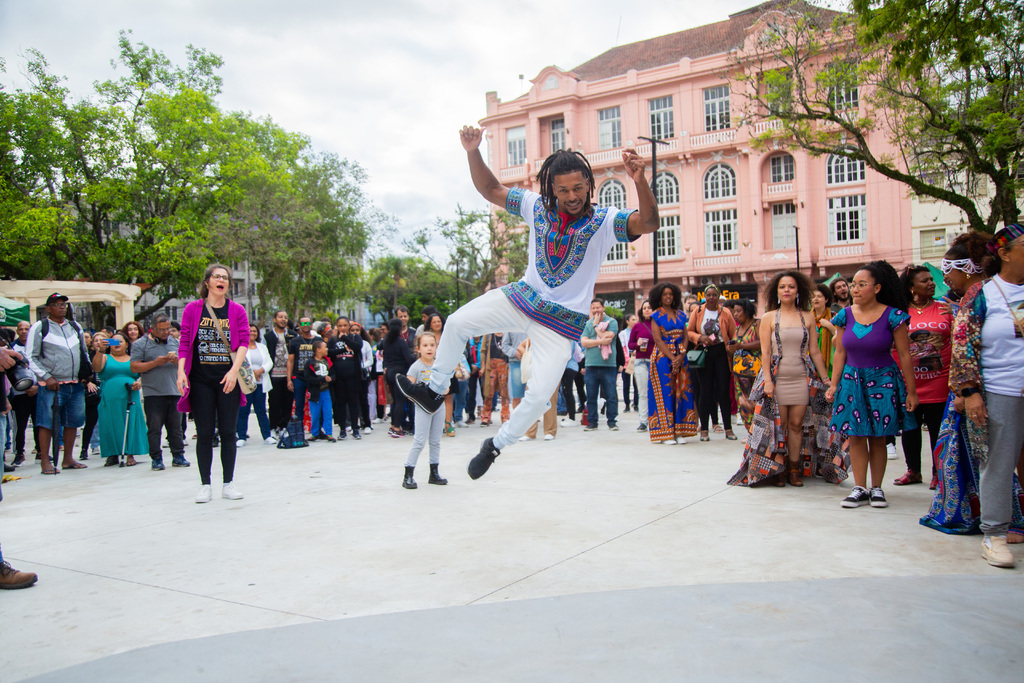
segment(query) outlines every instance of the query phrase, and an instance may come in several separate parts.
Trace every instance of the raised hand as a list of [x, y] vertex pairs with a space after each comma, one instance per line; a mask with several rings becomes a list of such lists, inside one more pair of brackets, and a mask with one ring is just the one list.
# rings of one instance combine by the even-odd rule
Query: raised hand
[[646, 178], [645, 173], [646, 165], [643, 159], [638, 155], [634, 149], [628, 148], [622, 152], [623, 163], [627, 173], [636, 184], [646, 183]]
[[462, 128], [460, 132], [460, 138], [462, 145], [466, 151], [471, 151], [478, 148], [482, 140], [483, 132], [481, 129], [467, 125]]

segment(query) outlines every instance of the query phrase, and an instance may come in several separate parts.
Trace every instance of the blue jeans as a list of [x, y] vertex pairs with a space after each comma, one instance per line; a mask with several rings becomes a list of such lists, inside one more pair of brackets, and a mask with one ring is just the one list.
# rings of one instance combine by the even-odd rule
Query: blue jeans
[[321, 426], [323, 432], [332, 437], [332, 424], [333, 416], [331, 395], [329, 390], [325, 389], [320, 391], [319, 398], [316, 402], [312, 398], [309, 402], [311, 426], [310, 432], [313, 437], [318, 436], [321, 432]]
[[306, 400], [306, 396], [307, 386], [305, 381], [296, 377], [297, 378], [293, 378], [294, 393], [294, 400], [293, 413], [298, 419], [302, 420], [304, 415]]
[[606, 401], [606, 412], [607, 422], [609, 427], [616, 425], [618, 410], [617, 383], [617, 368], [613, 366], [586, 366], [584, 377], [587, 396], [588, 425], [596, 428], [598, 421], [598, 410], [597, 403], [599, 386]]
[[462, 421], [464, 418], [464, 412], [466, 408], [466, 404], [468, 395], [468, 380], [458, 380], [458, 390], [453, 399], [453, 423]]
[[264, 440], [270, 437], [270, 428], [266, 402], [266, 395], [262, 386], [258, 384], [256, 390], [246, 396], [247, 403], [239, 409], [236, 432], [238, 439], [246, 440], [248, 436], [248, 421], [251, 409], [255, 411], [261, 434]]
[[34, 424], [40, 428], [57, 431], [52, 428], [54, 400], [57, 400], [59, 407], [59, 419], [60, 425], [66, 428], [82, 428], [85, 423], [85, 412], [84, 387], [79, 383], [61, 384], [53, 391], [41, 386], [38, 391], [36, 405], [36, 413], [34, 417]]

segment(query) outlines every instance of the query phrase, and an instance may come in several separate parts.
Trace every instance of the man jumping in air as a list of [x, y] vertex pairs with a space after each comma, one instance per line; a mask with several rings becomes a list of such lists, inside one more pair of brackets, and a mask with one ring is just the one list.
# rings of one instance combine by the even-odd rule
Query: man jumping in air
[[482, 130], [467, 125], [460, 131], [461, 143], [467, 152], [472, 181], [483, 197], [528, 224], [530, 249], [528, 266], [523, 280], [487, 292], [466, 304], [448, 318], [428, 384], [413, 383], [402, 374], [396, 377], [400, 391], [430, 414], [440, 408], [468, 338], [496, 332], [524, 332], [532, 341], [532, 369], [525, 396], [493, 439], [488, 437], [468, 467], [468, 475], [475, 480], [485, 473], [503, 448], [514, 443], [545, 411], [546, 405], [560, 383], [565, 366], [571, 357], [573, 342], [579, 340], [586, 324], [597, 276], [606, 255], [615, 243], [632, 241], [659, 228], [659, 217], [655, 199], [645, 176], [645, 162], [630, 148], [621, 154], [626, 172], [634, 183], [639, 199], [639, 211], [591, 205], [595, 184], [591, 167], [582, 153], [563, 150], [548, 156], [537, 175], [542, 195], [525, 189], [504, 187], [486, 165], [479, 150]]

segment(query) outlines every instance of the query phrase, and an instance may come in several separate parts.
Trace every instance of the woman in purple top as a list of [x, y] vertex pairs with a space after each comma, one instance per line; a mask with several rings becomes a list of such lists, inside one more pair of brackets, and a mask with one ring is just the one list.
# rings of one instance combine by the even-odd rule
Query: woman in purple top
[[654, 348], [654, 343], [650, 325], [652, 309], [649, 301], [643, 301], [638, 321], [631, 329], [627, 346], [634, 359], [634, 370], [633, 375], [636, 385], [638, 399], [639, 425], [636, 431], [643, 432], [648, 431], [648, 391], [650, 358]]
[[[197, 435], [196, 455], [202, 484], [196, 498], [196, 503], [206, 503], [212, 499], [211, 477], [214, 425], [219, 426], [221, 459], [223, 474], [222, 498], [241, 499], [242, 495], [232, 483], [236, 454], [236, 443], [232, 436], [235, 432], [238, 412], [244, 398], [237, 384], [239, 369], [245, 357], [249, 341], [249, 323], [244, 307], [226, 298], [232, 272], [225, 266], [214, 263], [207, 268], [199, 288], [199, 299], [191, 302], [184, 307], [180, 339], [177, 384], [182, 397], [178, 403], [179, 412], [193, 412]], [[231, 347], [226, 349], [218, 327]]]
[[[842, 501], [842, 507], [853, 508], [869, 503], [873, 507], [888, 507], [881, 487], [887, 460], [885, 438], [915, 427], [916, 422], [912, 414], [918, 404], [913, 365], [910, 357], [905, 292], [894, 269], [886, 261], [873, 261], [858, 270], [851, 284], [853, 305], [840, 310], [831, 321], [836, 328], [833, 372], [826, 399], [835, 401], [831, 429], [842, 438], [849, 437], [849, 448], [855, 485], [849, 496]], [[872, 481], [870, 493], [866, 487], [867, 470], [870, 463]], [[899, 358], [899, 366], [893, 361], [892, 350], [894, 344]]]

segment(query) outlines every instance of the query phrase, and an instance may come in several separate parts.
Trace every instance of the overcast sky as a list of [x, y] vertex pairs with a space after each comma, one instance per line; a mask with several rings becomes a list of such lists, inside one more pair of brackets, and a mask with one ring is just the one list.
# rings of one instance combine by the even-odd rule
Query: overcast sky
[[527, 0], [471, 2], [464, 0], [294, 0], [290, 2], [220, 0], [0, 0], [0, 57], [7, 62], [7, 73], [0, 76], [6, 88], [24, 87], [24, 50], [35, 47], [45, 55], [54, 74], [65, 75], [75, 96], [92, 96], [92, 82], [115, 77], [109, 61], [116, 56], [118, 31], [131, 28], [134, 39], [165, 53], [174, 63], [183, 63], [186, 44], [206, 49], [224, 58], [221, 107], [269, 117], [286, 129], [307, 134], [315, 147], [361, 163], [370, 177], [364, 191], [377, 207], [394, 216], [403, 234], [455, 213], [456, 206], [484, 209], [485, 204], [472, 187], [457, 132], [463, 123], [475, 124], [485, 113], [485, 92], [493, 90], [505, 101], [521, 95], [520, 73], [528, 81], [547, 65], [569, 69], [613, 47], [725, 19], [728, 15], [759, 3], [755, 0], [720, 0], [716, 2], [657, 1], [634, 5], [617, 0], [562, 3]]

